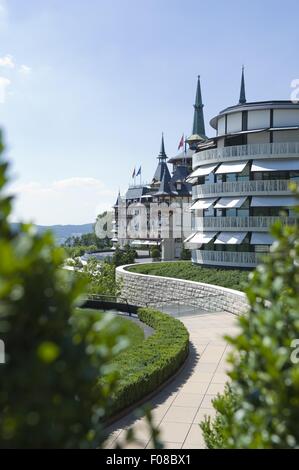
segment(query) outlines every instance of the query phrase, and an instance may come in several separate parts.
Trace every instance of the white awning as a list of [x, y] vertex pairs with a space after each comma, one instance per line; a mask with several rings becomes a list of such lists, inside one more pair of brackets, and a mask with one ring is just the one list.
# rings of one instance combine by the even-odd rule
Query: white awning
[[246, 196], [244, 197], [238, 197], [240, 198], [234, 197], [224, 197], [220, 199], [214, 207], [217, 209], [218, 208], [224, 208], [222, 209], [229, 208], [239, 208], [243, 205], [247, 198]]
[[286, 171], [299, 170], [299, 159], [286, 159], [276, 160], [278, 159], [273, 160], [269, 159], [270, 160], [254, 160], [252, 163], [251, 171], [253, 172], [272, 171]]
[[251, 207], [291, 207], [295, 206], [299, 203], [298, 202], [296, 198], [291, 196], [256, 196], [252, 197]]
[[193, 233], [187, 237], [184, 241], [184, 243], [186, 243], [190, 241], [194, 236], [196, 233], [197, 232]]
[[194, 171], [187, 177], [187, 181], [190, 179], [199, 177], [200, 176], [204, 176], [209, 174], [213, 172], [213, 171], [217, 166], [217, 164], [213, 164], [211, 165], [206, 165], [198, 168]]
[[244, 162], [238, 162], [222, 163], [215, 173], [217, 174], [236, 173], [241, 173], [247, 165], [248, 161]]
[[160, 241], [144, 240], [135, 240], [131, 242], [131, 245], [139, 246], [143, 245], [150, 246], [156, 246], [161, 244], [161, 242]]
[[214, 243], [217, 244], [241, 244], [247, 234], [247, 232], [221, 232], [219, 236], [217, 238]]
[[198, 200], [194, 203], [192, 205], [190, 208], [190, 210], [202, 210], [207, 209], [212, 206], [213, 202], [214, 204], [218, 198], [213, 198], [211, 199], [202, 199]]
[[271, 234], [267, 233], [259, 232], [253, 232], [251, 236], [251, 244], [254, 245], [270, 245], [273, 243], [274, 239], [274, 238]]
[[189, 241], [189, 243], [194, 244], [206, 244], [210, 242], [217, 234], [217, 232], [198, 232], [193, 235], [193, 236]]

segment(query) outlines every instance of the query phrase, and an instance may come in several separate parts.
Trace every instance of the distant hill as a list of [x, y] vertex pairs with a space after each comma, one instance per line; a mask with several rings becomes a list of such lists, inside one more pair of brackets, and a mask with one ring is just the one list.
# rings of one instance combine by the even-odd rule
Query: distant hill
[[[87, 233], [90, 233], [94, 231], [94, 224], [90, 223], [91, 224], [75, 225], [60, 225], [44, 226], [36, 225], [37, 229], [39, 233], [43, 233], [48, 230], [52, 231], [58, 243], [61, 244], [70, 236], [80, 236]], [[16, 227], [19, 224], [11, 224]]]

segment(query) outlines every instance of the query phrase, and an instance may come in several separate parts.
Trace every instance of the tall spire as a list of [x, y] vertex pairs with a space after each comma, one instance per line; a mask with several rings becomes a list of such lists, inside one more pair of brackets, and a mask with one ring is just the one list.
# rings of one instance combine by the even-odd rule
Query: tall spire
[[241, 85], [240, 93], [239, 104], [245, 104], [246, 102], [245, 82], [244, 73], [244, 64], [242, 67]]
[[200, 80], [200, 76], [198, 76], [197, 89], [196, 94], [196, 98], [194, 108], [194, 112], [193, 131], [193, 135], [198, 135], [202, 137], [205, 137], [205, 126], [204, 121], [203, 108], [204, 106], [202, 102], [201, 87]]
[[160, 152], [158, 158], [160, 160], [166, 160], [167, 158], [167, 156], [165, 150], [164, 137], [164, 133], [162, 133], [161, 147]]

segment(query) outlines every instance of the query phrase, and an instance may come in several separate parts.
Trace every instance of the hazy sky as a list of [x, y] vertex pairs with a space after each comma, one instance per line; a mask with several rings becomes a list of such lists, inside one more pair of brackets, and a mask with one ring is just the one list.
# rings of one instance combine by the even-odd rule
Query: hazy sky
[[225, 0], [65, 0], [0, 0], [0, 124], [5, 130], [8, 157], [12, 162], [13, 189], [19, 194], [14, 216], [44, 224], [93, 222], [96, 214], [114, 204], [119, 187], [123, 193], [131, 180], [132, 168], [142, 166], [144, 180], [151, 180], [160, 146], [161, 130], [165, 133], [166, 150], [169, 156], [175, 155], [182, 132], [191, 133], [197, 74], [201, 75], [207, 134], [215, 135], [208, 124], [211, 117], [224, 108], [237, 102], [242, 64], [246, 66], [247, 100], [290, 99], [290, 82], [299, 76], [299, 0]]

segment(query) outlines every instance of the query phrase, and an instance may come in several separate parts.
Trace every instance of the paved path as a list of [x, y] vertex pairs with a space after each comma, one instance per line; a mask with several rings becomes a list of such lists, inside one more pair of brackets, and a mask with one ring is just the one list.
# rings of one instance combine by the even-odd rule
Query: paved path
[[[154, 421], [161, 431], [161, 437], [166, 448], [174, 449], [179, 448], [188, 449], [205, 447], [201, 431], [198, 424], [206, 415], [215, 415], [210, 401], [216, 396], [218, 392], [222, 392], [227, 378], [225, 371], [227, 369], [225, 357], [229, 351], [229, 347], [223, 339], [223, 335], [237, 333], [236, 317], [227, 313], [200, 313], [192, 315], [182, 315], [181, 320], [186, 326], [190, 332], [191, 350], [186, 366], [180, 375], [152, 400]], [[139, 440], [138, 444], [127, 444], [124, 448], [151, 448], [151, 442], [145, 421], [130, 414], [109, 428], [109, 437], [106, 443], [105, 448], [114, 448], [117, 442], [123, 442], [126, 430], [133, 425]]]

